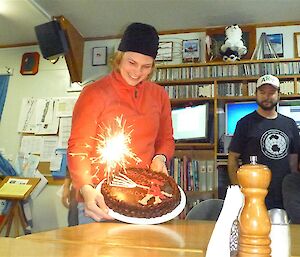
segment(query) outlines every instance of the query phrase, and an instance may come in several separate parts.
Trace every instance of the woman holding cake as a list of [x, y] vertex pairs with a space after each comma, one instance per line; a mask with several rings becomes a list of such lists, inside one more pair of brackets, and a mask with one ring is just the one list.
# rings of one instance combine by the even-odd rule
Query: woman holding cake
[[174, 152], [174, 144], [170, 102], [167, 94], [163, 87], [150, 81], [155, 65], [155, 58], [157, 54], [159, 39], [157, 31], [150, 25], [139, 23], [132, 23], [127, 28], [122, 38], [117, 51], [112, 61], [113, 72], [83, 89], [74, 108], [71, 134], [68, 145], [68, 165], [74, 186], [78, 193], [79, 225], [90, 222], [111, 219], [107, 213], [108, 209], [100, 192], [94, 188], [105, 176], [104, 172], [105, 167], [99, 163], [95, 164], [92, 160], [97, 156], [97, 142], [96, 138], [104, 133], [103, 129], [110, 127], [115, 121], [116, 117], [122, 117], [126, 124], [131, 130], [131, 142], [130, 147], [132, 151], [141, 161], [137, 163], [134, 159], [128, 159], [127, 167], [133, 166], [139, 168], [149, 168], [155, 171], [167, 174], [166, 162], [171, 158]]

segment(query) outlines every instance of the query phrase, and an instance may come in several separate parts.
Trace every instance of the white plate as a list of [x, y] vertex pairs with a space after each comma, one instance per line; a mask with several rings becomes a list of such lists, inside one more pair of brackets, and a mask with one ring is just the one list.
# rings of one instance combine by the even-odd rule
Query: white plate
[[[181, 200], [178, 206], [171, 212], [159, 217], [153, 218], [141, 218], [129, 217], [118, 213], [110, 209], [109, 208], [108, 214], [115, 219], [126, 223], [135, 224], [149, 225], [154, 224], [158, 224], [166, 222], [174, 218], [180, 214], [183, 210], [185, 208], [186, 202], [186, 196], [183, 190], [178, 186], [181, 196]], [[101, 182], [100, 182], [96, 189], [100, 190], [103, 181]]]

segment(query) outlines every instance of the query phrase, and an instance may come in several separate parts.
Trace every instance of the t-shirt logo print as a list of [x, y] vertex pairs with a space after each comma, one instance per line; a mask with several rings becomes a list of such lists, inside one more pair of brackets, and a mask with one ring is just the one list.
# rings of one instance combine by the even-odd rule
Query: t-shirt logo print
[[260, 140], [261, 150], [265, 156], [266, 156], [271, 159], [281, 159], [287, 156], [288, 152], [289, 139], [287, 135], [283, 132], [277, 129], [270, 129], [263, 134]]

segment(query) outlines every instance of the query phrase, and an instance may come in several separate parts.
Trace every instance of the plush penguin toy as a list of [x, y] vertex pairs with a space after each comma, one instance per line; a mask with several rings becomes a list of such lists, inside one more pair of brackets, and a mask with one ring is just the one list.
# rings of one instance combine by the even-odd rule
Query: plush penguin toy
[[238, 25], [234, 24], [225, 28], [225, 34], [226, 36], [224, 44], [222, 45], [220, 49], [220, 53], [223, 57], [224, 62], [225, 61], [233, 61], [240, 60], [242, 56], [246, 54], [247, 52], [247, 48], [248, 47], [244, 46], [244, 43], [242, 39], [242, 31]]

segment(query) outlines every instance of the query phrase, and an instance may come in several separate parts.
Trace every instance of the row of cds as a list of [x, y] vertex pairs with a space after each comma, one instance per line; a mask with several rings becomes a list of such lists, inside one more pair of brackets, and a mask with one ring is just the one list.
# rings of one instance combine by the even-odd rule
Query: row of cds
[[168, 94], [170, 99], [180, 99], [189, 98], [208, 97], [213, 97], [214, 95], [214, 88], [213, 84], [193, 84], [189, 85], [179, 85], [165, 86], [165, 90], [166, 90]]
[[252, 63], [248, 63], [220, 65], [194, 66], [172, 67], [159, 67], [156, 71], [154, 77], [154, 81], [159, 82], [163, 82], [181, 80], [193, 80], [207, 78], [232, 77], [254, 76], [258, 76], [266, 74], [281, 75], [292, 75], [300, 73], [300, 62], [282, 61], [283, 62]]
[[[168, 94], [170, 99], [184, 99], [188, 98], [209, 97], [214, 97], [214, 84], [189, 84], [187, 85], [173, 85], [165, 86], [165, 90], [166, 90]], [[218, 96], [243, 96], [243, 83], [237, 82], [234, 83], [230, 82], [224, 83], [218, 83]], [[283, 95], [287, 95], [300, 94], [300, 82], [297, 82], [296, 89], [293, 80], [289, 80], [287, 81], [282, 81], [280, 84], [280, 93]], [[256, 88], [256, 82], [247, 82], [247, 96], [255, 96]]]

